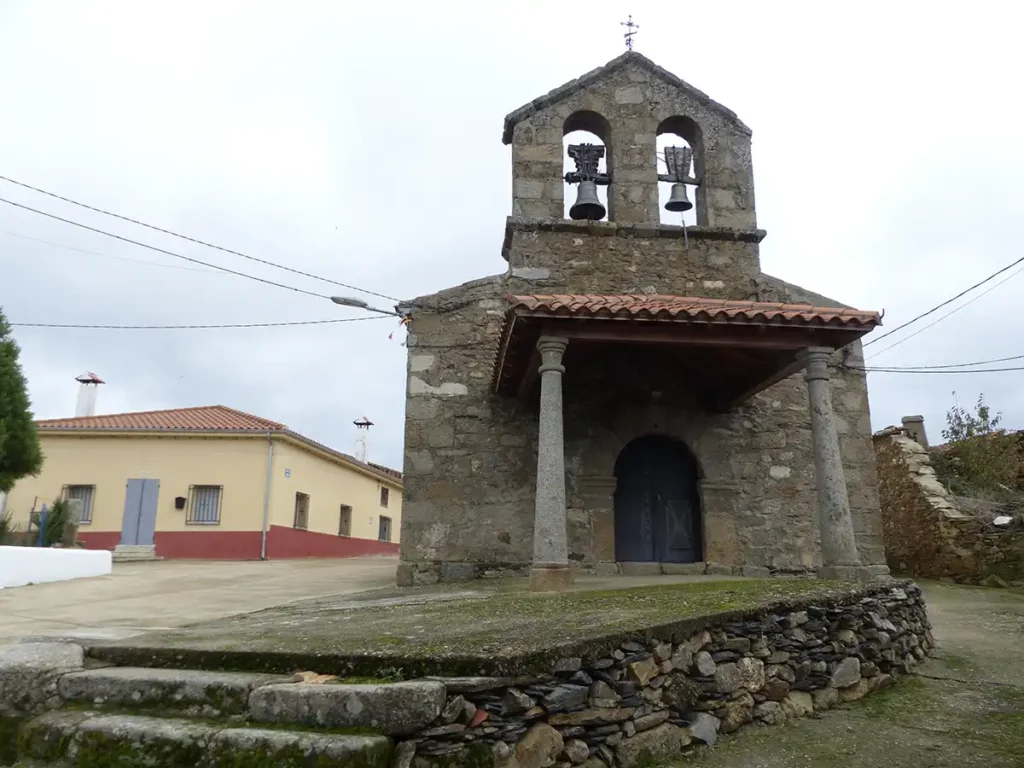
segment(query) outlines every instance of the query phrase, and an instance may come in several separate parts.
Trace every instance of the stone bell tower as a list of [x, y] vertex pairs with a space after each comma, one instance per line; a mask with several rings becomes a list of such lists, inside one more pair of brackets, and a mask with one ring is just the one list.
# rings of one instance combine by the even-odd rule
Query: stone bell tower
[[513, 179], [513, 217], [563, 219], [562, 144], [564, 134], [583, 129], [600, 137], [607, 151], [606, 164], [610, 175], [608, 221], [623, 224], [655, 224], [659, 223], [657, 137], [666, 133], [679, 135], [692, 147], [697, 191], [697, 225], [708, 227], [725, 227], [744, 230], [756, 229], [750, 147], [751, 131], [736, 114], [638, 53], [629, 51], [608, 64], [554, 90], [506, 116], [503, 142], [512, 145]]
[[[630, 50], [605, 65], [530, 102], [506, 116], [502, 140], [512, 148], [512, 213], [507, 222], [503, 255], [509, 261], [512, 293], [625, 294], [668, 294], [742, 300], [757, 300], [758, 244], [766, 233], [757, 229], [750, 147], [751, 131], [734, 113], [640, 54]], [[660, 223], [659, 184], [673, 184], [670, 209], [695, 206], [696, 226]], [[577, 171], [563, 176], [563, 136], [582, 129], [596, 135], [604, 144], [568, 147]], [[608, 207], [587, 205], [596, 185], [607, 185]], [[579, 196], [567, 219], [564, 206], [566, 180], [575, 186]], [[658, 152], [659, 136], [670, 135], [665, 153]], [[597, 161], [603, 157], [605, 172], [596, 173]]]

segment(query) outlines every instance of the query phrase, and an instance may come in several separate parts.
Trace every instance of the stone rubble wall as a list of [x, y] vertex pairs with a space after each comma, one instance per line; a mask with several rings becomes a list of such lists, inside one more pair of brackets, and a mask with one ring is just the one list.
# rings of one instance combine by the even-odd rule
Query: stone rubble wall
[[976, 516], [964, 513], [956, 500], [936, 477], [927, 450], [905, 434], [904, 430], [893, 427], [874, 434], [886, 559], [893, 572], [906, 573], [914, 576], [1004, 586], [1015, 582], [1024, 583], [1024, 533], [1019, 530], [999, 531]]
[[708, 626], [698, 632], [672, 637], [649, 636], [626, 641], [606, 655], [593, 658], [572, 657], [558, 660], [547, 677], [513, 680], [498, 678], [446, 678], [448, 697], [441, 715], [432, 725], [398, 746], [403, 764], [424, 768], [448, 761], [452, 764], [492, 764], [505, 768], [633, 767], [649, 756], [674, 756], [694, 744], [714, 744], [718, 733], [730, 733], [747, 724], [775, 725], [853, 701], [891, 684], [895, 677], [911, 672], [934, 645], [920, 589], [909, 583], [866, 590], [832, 604], [814, 604], [800, 610], [764, 612]]
[[168, 745], [196, 750], [196, 737], [213, 749], [226, 738], [280, 740], [274, 750], [293, 759], [295, 746], [333, 738], [330, 728], [372, 729], [374, 749], [395, 768], [454, 768], [461, 766], [508, 768], [633, 767], [653, 756], [672, 756], [748, 724], [775, 725], [862, 698], [914, 669], [934, 645], [920, 589], [910, 582], [887, 581], [822, 597], [776, 603], [758, 610], [711, 615], [575, 644], [575, 651], [545, 652], [543, 671], [527, 677], [435, 677], [396, 683], [305, 683], [270, 674], [116, 667], [88, 664], [80, 646], [70, 643], [31, 643], [4, 649], [0, 656], [0, 765], [9, 765], [29, 754], [42, 759], [103, 730], [112, 749], [130, 747], [145, 756]]

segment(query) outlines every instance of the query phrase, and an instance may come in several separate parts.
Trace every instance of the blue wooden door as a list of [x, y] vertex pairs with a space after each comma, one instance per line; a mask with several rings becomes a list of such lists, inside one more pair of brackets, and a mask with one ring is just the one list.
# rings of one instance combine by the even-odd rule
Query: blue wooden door
[[614, 499], [616, 560], [620, 562], [658, 561], [663, 562], [696, 562], [701, 560], [700, 514], [696, 462], [684, 445], [663, 436], [649, 436], [634, 441], [624, 448], [616, 464], [617, 485]]
[[149, 479], [129, 479], [127, 483], [120, 544], [125, 545], [153, 545], [159, 492], [159, 480]]

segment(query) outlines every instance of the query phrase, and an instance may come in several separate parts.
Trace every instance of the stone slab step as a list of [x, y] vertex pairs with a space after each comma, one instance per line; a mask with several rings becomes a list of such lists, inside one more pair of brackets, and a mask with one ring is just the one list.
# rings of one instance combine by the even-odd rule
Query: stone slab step
[[420, 680], [406, 682], [364, 685], [332, 684], [317, 685], [301, 684], [276, 684], [261, 686], [251, 693], [249, 703], [249, 716], [254, 722], [297, 724], [313, 727], [342, 728], [370, 728], [389, 735], [408, 735], [426, 727], [439, 716], [446, 700], [446, 686], [439, 681]]
[[40, 760], [46, 765], [59, 765], [62, 760], [73, 766], [150, 766], [162, 768], [234, 768], [245, 765], [274, 766], [278, 768], [329, 768], [358, 765], [362, 768], [387, 768], [392, 750], [391, 739], [376, 735], [329, 734], [260, 728], [224, 728], [183, 719], [127, 715], [116, 715], [79, 711], [75, 712], [53, 712], [40, 716], [24, 726], [21, 733], [19, 758], [26, 767]]
[[154, 561], [159, 559], [156, 554], [154, 545], [123, 545], [119, 544], [114, 549], [112, 555], [112, 559], [116, 562], [147, 561]]
[[58, 682], [58, 694], [67, 701], [98, 705], [113, 705], [129, 707], [158, 707], [164, 709], [183, 710], [192, 715], [209, 716], [243, 714], [247, 711], [251, 691], [261, 685], [287, 682], [289, 678], [267, 674], [125, 667], [106, 667], [64, 675]]

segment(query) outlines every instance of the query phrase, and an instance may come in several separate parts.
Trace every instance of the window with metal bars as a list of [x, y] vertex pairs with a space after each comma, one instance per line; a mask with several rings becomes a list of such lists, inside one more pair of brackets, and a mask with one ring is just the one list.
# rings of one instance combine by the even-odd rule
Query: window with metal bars
[[220, 523], [220, 512], [222, 493], [222, 486], [202, 485], [194, 485], [189, 488], [189, 501], [186, 519], [186, 524], [201, 525], [216, 525]]
[[295, 496], [295, 511], [293, 525], [294, 529], [306, 530], [308, 527], [309, 505], [310, 498], [308, 494], [297, 492]]
[[63, 497], [66, 499], [75, 499], [80, 500], [82, 504], [80, 524], [88, 524], [92, 522], [93, 508], [95, 493], [95, 485], [65, 485], [63, 488]]
[[389, 488], [384, 486], [380, 487], [380, 506], [386, 508], [388, 507], [389, 503]]

